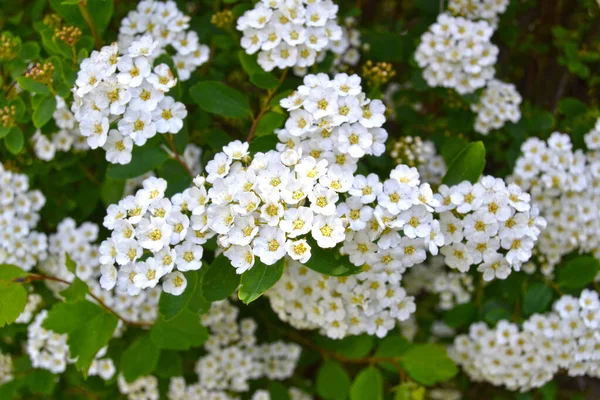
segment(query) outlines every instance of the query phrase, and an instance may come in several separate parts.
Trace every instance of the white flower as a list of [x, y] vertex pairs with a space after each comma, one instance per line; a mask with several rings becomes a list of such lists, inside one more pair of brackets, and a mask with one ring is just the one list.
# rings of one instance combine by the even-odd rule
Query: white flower
[[201, 268], [202, 262], [203, 248], [198, 245], [186, 240], [182, 244], [175, 247], [175, 251], [177, 252], [177, 258], [175, 262], [178, 270], [183, 272], [193, 270], [197, 270]]
[[286, 252], [285, 246], [285, 233], [280, 229], [267, 226], [260, 229], [260, 234], [254, 241], [254, 245], [253, 249], [256, 256], [258, 256], [263, 263], [267, 265], [272, 265], [285, 256]]
[[161, 133], [177, 133], [183, 128], [183, 120], [187, 115], [187, 110], [183, 104], [175, 101], [172, 97], [165, 96], [158, 104], [156, 109], [152, 113], [152, 118], [156, 125], [156, 130]]
[[179, 271], [175, 271], [170, 273], [165, 276], [162, 285], [163, 290], [167, 293], [172, 295], [177, 296], [181, 295], [185, 290], [187, 286], [187, 280], [183, 274]]
[[343, 242], [345, 235], [342, 220], [333, 216], [316, 215], [313, 221], [313, 225], [311, 231], [313, 238], [316, 240], [319, 247], [326, 248], [333, 248], [338, 243]]
[[304, 263], [310, 259], [311, 255], [311, 248], [305, 239], [301, 239], [296, 241], [288, 240], [286, 241], [285, 246], [288, 255], [294, 260]]

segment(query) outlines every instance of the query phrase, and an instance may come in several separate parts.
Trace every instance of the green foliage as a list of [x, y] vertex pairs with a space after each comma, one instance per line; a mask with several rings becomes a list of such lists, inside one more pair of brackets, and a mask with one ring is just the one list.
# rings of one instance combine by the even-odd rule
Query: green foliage
[[579, 256], [569, 261], [564, 268], [560, 269], [558, 273], [557, 284], [568, 289], [580, 289], [593, 282], [598, 272], [600, 265], [598, 260], [591, 256]]
[[449, 166], [445, 176], [444, 175], [443, 183], [447, 185], [456, 185], [466, 180], [472, 183], [476, 183], [484, 170], [486, 153], [483, 143], [481, 141], [468, 144], [462, 151], [458, 153]]
[[160, 147], [160, 137], [154, 137], [158, 140], [150, 140], [146, 145], [133, 147], [132, 155], [132, 159], [129, 164], [121, 165], [111, 165], [108, 169], [107, 177], [117, 180], [133, 178], [137, 177], [162, 165], [168, 158], [168, 154], [164, 149]]
[[202, 291], [205, 299], [211, 301], [223, 300], [231, 295], [237, 288], [240, 282], [240, 275], [237, 274], [235, 269], [231, 265], [229, 261], [225, 256], [221, 254], [214, 260], [212, 264], [205, 266], [206, 270], [202, 283]]
[[401, 358], [400, 363], [410, 377], [419, 383], [428, 386], [451, 379], [458, 373], [458, 368], [448, 356], [444, 348], [436, 344], [424, 344], [420, 345], [416, 345], [406, 351]]
[[89, 290], [88, 285], [79, 278], [75, 278], [75, 279], [68, 288], [62, 291], [61, 294], [64, 298], [66, 302], [75, 302], [79, 301], [84, 300]]
[[244, 95], [238, 91], [220, 82], [212, 81], [202, 81], [190, 88], [190, 94], [195, 102], [204, 110], [211, 113], [227, 117], [236, 118], [242, 118], [251, 116], [251, 110], [248, 101]]
[[536, 313], [546, 311], [552, 299], [552, 289], [541, 282], [537, 282], [528, 287], [524, 297], [523, 306], [523, 311], [526, 315], [530, 315]]
[[72, 357], [77, 358], [76, 366], [85, 376], [97, 352], [108, 343], [116, 328], [118, 320], [116, 316], [97, 305], [87, 301], [82, 300], [55, 304], [49, 312], [44, 324], [45, 328], [61, 334], [68, 334], [67, 343]]
[[303, 265], [315, 271], [326, 275], [335, 276], [347, 276], [356, 274], [361, 272], [362, 269], [351, 264], [347, 256], [339, 256], [339, 253], [333, 249], [326, 249], [319, 247], [314, 239], [308, 237], [307, 241], [311, 248], [311, 258]]
[[246, 304], [248, 304], [254, 301], [279, 281], [283, 273], [285, 266], [285, 259], [283, 258], [272, 265], [267, 265], [258, 260], [255, 261], [255, 265], [248, 271], [244, 272], [241, 276], [240, 282], [240, 286], [238, 294], [240, 300]]
[[379, 400], [383, 400], [383, 379], [378, 369], [372, 366], [362, 370], [355, 378], [350, 388], [350, 400], [361, 400], [366, 399]]
[[187, 286], [184, 292], [180, 296], [175, 296], [165, 292], [162, 292], [159, 302], [159, 313], [164, 321], [169, 321], [181, 314], [182, 311], [187, 307], [201, 282], [200, 273], [199, 271], [188, 271], [184, 273], [187, 280]]
[[343, 400], [347, 398], [350, 391], [351, 381], [350, 377], [343, 367], [338, 362], [330, 360], [326, 360], [320, 367], [317, 372], [316, 379], [316, 390], [319, 396], [326, 400]]
[[131, 382], [142, 376], [150, 375], [155, 369], [158, 364], [161, 351], [148, 334], [140, 337], [127, 347], [121, 356], [120, 367], [124, 377], [129, 382]]
[[168, 321], [162, 319], [155, 323], [150, 332], [150, 337], [157, 348], [171, 350], [187, 350], [193, 347], [200, 347], [208, 338], [208, 330], [201, 324], [199, 315], [188, 309], [185, 309], [172, 319]]
[[26, 276], [25, 272], [16, 266], [4, 264], [0, 266], [0, 327], [14, 322], [24, 309], [27, 301], [27, 293], [24, 287], [19, 281]]

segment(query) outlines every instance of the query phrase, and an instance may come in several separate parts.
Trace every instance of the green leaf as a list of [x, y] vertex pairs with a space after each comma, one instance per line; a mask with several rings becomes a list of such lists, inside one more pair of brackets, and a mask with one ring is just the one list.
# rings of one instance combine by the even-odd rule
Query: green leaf
[[476, 306], [472, 303], [466, 303], [457, 305], [453, 308], [445, 313], [444, 317], [444, 321], [449, 327], [453, 328], [457, 328], [468, 324], [474, 321], [477, 315], [477, 310]]
[[260, 152], [265, 153], [271, 150], [275, 150], [276, 145], [279, 141], [276, 135], [266, 135], [260, 137], [254, 138], [250, 143], [249, 148], [249, 152], [253, 155]]
[[30, 78], [24, 77], [17, 78], [17, 82], [21, 88], [26, 91], [34, 93], [47, 94], [51, 94], [51, 92], [47, 85], [36, 81]]
[[208, 265], [202, 281], [202, 291], [206, 300], [213, 301], [223, 300], [231, 295], [238, 287], [240, 280], [240, 275], [237, 274], [235, 269], [230, 263], [228, 259], [222, 254], [214, 260], [212, 264]]
[[257, 55], [248, 55], [245, 51], [241, 50], [237, 52], [243, 69], [249, 76], [259, 73], [264, 73], [264, 70], [260, 66], [257, 61]]
[[100, 194], [103, 204], [107, 207], [112, 204], [116, 204], [123, 196], [126, 181], [123, 179], [118, 180], [112, 179], [107, 177], [102, 183], [100, 190]]
[[319, 247], [313, 238], [307, 238], [307, 242], [311, 247], [311, 258], [303, 265], [315, 271], [326, 275], [335, 276], [347, 276], [356, 274], [361, 272], [362, 269], [351, 264], [347, 256], [342, 256], [338, 258], [338, 252], [335, 248], [331, 249], [326, 249]]
[[525, 294], [523, 304], [523, 311], [526, 315], [530, 315], [535, 313], [542, 312], [546, 311], [552, 299], [552, 289], [541, 282], [536, 282], [528, 288]]
[[251, 116], [251, 110], [249, 102], [242, 93], [220, 82], [214, 81], [203, 81], [198, 83], [190, 88], [190, 94], [192, 98], [199, 106], [203, 110], [211, 113], [227, 117], [236, 118], [242, 118]]
[[17, 127], [13, 127], [8, 134], [4, 139], [6, 148], [14, 155], [20, 153], [24, 146], [24, 136], [21, 130]]
[[53, 306], [43, 324], [44, 328], [63, 334], [68, 334], [67, 342], [72, 358], [78, 358], [75, 366], [87, 376], [87, 371], [98, 351], [108, 343], [116, 328], [118, 320], [114, 314], [108, 312], [96, 304], [86, 301], [75, 301], [77, 302], [58, 303]]
[[454, 363], [448, 356], [446, 350], [442, 346], [432, 343], [428, 343], [414, 346], [405, 352], [401, 358], [400, 363], [409, 376], [419, 383], [428, 386], [437, 384], [437, 383], [446, 381], [452, 378], [458, 373], [458, 369]]
[[123, 353], [120, 362], [120, 369], [125, 379], [129, 382], [131, 382], [142, 376], [150, 375], [155, 369], [158, 363], [160, 354], [160, 350], [154, 343], [149, 335], [145, 335], [140, 337], [129, 346]]
[[83, 372], [84, 376], [87, 376], [87, 372], [98, 351], [103, 347], [107, 345], [117, 327], [118, 319], [113, 313], [103, 312], [90, 319], [85, 319], [85, 323], [82, 328], [69, 334], [67, 342], [72, 357], [78, 357], [76, 363], [77, 369]]
[[76, 273], [77, 265], [68, 253], [65, 253], [66, 259], [65, 265], [68, 271], [74, 274]]
[[130, 163], [125, 165], [111, 165], [108, 170], [107, 177], [114, 179], [128, 179], [137, 177], [160, 166], [162, 164], [168, 159], [168, 155], [161, 147], [145, 145], [146, 146], [135, 146], [132, 152], [132, 159]]
[[272, 89], [276, 88], [279, 84], [279, 80], [269, 73], [263, 72], [258, 72], [260, 73], [255, 73], [250, 76], [250, 81], [256, 86], [263, 89]]
[[[389, 357], [398, 358], [408, 350], [412, 345], [411, 343], [407, 341], [404, 337], [388, 335], [383, 339], [380, 342], [375, 353], [375, 357]], [[383, 362], [378, 364], [383, 368], [388, 370], [396, 374], [397, 368], [391, 363], [387, 362]]]
[[285, 266], [284, 257], [274, 264], [269, 266], [257, 259], [253, 267], [241, 275], [240, 286], [238, 294], [240, 300], [246, 304], [249, 304], [258, 298], [266, 291], [276, 284], [282, 276]]
[[332, 360], [325, 360], [318, 370], [316, 377], [316, 391], [319, 396], [326, 400], [345, 400], [348, 396], [350, 389], [351, 381], [349, 376], [341, 364]]
[[40, 51], [40, 46], [35, 42], [27, 42], [22, 45], [22, 46], [20, 50], [19, 57], [20, 59], [25, 60], [30, 60], [39, 57]]
[[0, 327], [14, 322], [24, 310], [27, 302], [27, 292], [19, 280], [27, 275], [25, 272], [16, 266], [4, 264], [0, 266]]
[[23, 383], [28, 389], [30, 393], [49, 396], [53, 393], [56, 386], [57, 380], [56, 375], [47, 370], [39, 369], [35, 369], [23, 379]]
[[561, 113], [570, 118], [587, 113], [587, 108], [586, 104], [575, 98], [569, 97], [560, 99], [558, 105], [558, 109]]
[[167, 181], [168, 184], [165, 196], [169, 197], [182, 192], [189, 187], [192, 182], [192, 179], [185, 168], [175, 160], [169, 159], [159, 168], [159, 176]]
[[23, 382], [24, 381], [18, 380], [11, 380], [0, 385], [0, 399], [12, 399], [16, 398], [19, 389]]
[[482, 142], [478, 141], [479, 142], [471, 143], [457, 155], [449, 166], [446, 174], [443, 179], [443, 183], [450, 186], [452, 185], [456, 185], [466, 180], [472, 183], [476, 183], [483, 172], [485, 166], [486, 160], [485, 161], [486, 153], [485, 148]]
[[276, 112], [268, 112], [261, 118], [256, 127], [255, 136], [258, 137], [269, 135], [274, 135], [274, 131], [282, 126], [286, 118], [284, 115]]
[[270, 381], [269, 384], [268, 389], [271, 399], [276, 400], [274, 399], [281, 400], [290, 400], [290, 395], [287, 387], [281, 383], [276, 381]]
[[44, 97], [34, 111], [32, 119], [34, 124], [36, 128], [40, 128], [50, 121], [54, 112], [56, 109], [57, 104], [56, 100], [54, 96], [50, 95], [51, 96]]
[[370, 367], [363, 369], [356, 377], [350, 389], [350, 400], [363, 400], [367, 399], [372, 400], [383, 400], [383, 379], [377, 368], [370, 366]]
[[167, 378], [182, 376], [183, 374], [183, 361], [181, 356], [178, 352], [165, 350], [161, 351], [159, 359], [156, 370], [156, 375], [162, 378], [169, 379]]
[[68, 288], [59, 293], [64, 297], [66, 302], [74, 302], [84, 300], [88, 292], [88, 285], [80, 279], [76, 277], [75, 279]]
[[170, 321], [160, 320], [153, 326], [150, 332], [150, 336], [155, 345], [160, 349], [177, 350], [187, 350], [193, 347], [200, 347], [208, 338], [208, 331], [201, 323], [200, 316], [185, 308], [183, 311]]
[[359, 358], [366, 357], [371, 351], [375, 345], [375, 341], [374, 337], [366, 334], [354, 336], [347, 336], [346, 338], [339, 340], [335, 340], [320, 336], [316, 336], [314, 340], [320, 346], [348, 358]]
[[199, 271], [188, 271], [184, 273], [187, 281], [187, 285], [185, 291], [181, 295], [177, 296], [172, 295], [163, 291], [161, 294], [158, 307], [159, 307], [159, 313], [165, 321], [170, 321], [181, 313], [189, 303], [191, 298], [193, 297], [196, 290], [199, 279]]
[[426, 390], [423, 386], [420, 386], [413, 382], [406, 382], [396, 387], [396, 394], [393, 400], [422, 400], [425, 398], [425, 394]]
[[557, 285], [570, 289], [581, 289], [593, 282], [598, 272], [600, 264], [598, 260], [595, 257], [582, 255], [584, 256], [579, 256], [569, 261], [566, 266], [558, 271]]

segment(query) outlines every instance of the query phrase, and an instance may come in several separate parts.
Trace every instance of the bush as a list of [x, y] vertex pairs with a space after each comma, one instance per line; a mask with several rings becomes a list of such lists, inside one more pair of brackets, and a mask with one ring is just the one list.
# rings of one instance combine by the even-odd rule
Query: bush
[[600, 373], [600, 273], [600, 188], [599, 5], [595, 1], [551, 2], [530, 0], [368, 1], [230, 0], [113, 2], [109, 0], [37, 0], [21, 8], [3, 4], [0, 40], [0, 228], [0, 398], [195, 399], [373, 399], [596, 398]]

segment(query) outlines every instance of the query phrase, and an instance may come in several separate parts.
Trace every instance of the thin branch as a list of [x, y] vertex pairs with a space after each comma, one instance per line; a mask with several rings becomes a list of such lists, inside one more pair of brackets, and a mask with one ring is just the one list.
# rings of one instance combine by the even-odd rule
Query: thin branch
[[[123, 317], [113, 309], [108, 306], [103, 300], [94, 294], [90, 292], [88, 287], [88, 295], [98, 302], [100, 306], [101, 306], [109, 312], [113, 314], [127, 325], [131, 326], [142, 327], [149, 327], [153, 325], [151, 323], [141, 322], [137, 322], [131, 321]], [[27, 275], [27, 277], [23, 279], [19, 278], [15, 279], [15, 282], [26, 283], [33, 281], [42, 280], [52, 281], [59, 282], [64, 284], [71, 285], [72, 282], [59, 278], [38, 274], [34, 274], [32, 273]]]
[[254, 119], [249, 133], [246, 139], [246, 142], [250, 142], [254, 136], [257, 127], [259, 122], [264, 115], [270, 108], [270, 103], [274, 95], [277, 91], [285, 79], [287, 75], [288, 69], [285, 69], [282, 74], [279, 80], [278, 86], [269, 91], [266, 98], [265, 103], [259, 113]]
[[98, 50], [102, 47], [102, 41], [98, 33], [93, 20], [91, 16], [87, 7], [87, 0], [81, 0], [78, 4], [79, 9], [81, 14], [89, 28], [94, 39], [95, 45]]
[[189, 176], [193, 178], [194, 176], [191, 170], [187, 164], [181, 157], [178, 153], [173, 139], [173, 135], [171, 134], [167, 134], [169, 135], [163, 135], [166, 137], [172, 152], [172, 158], [180, 164], [186, 171]]

